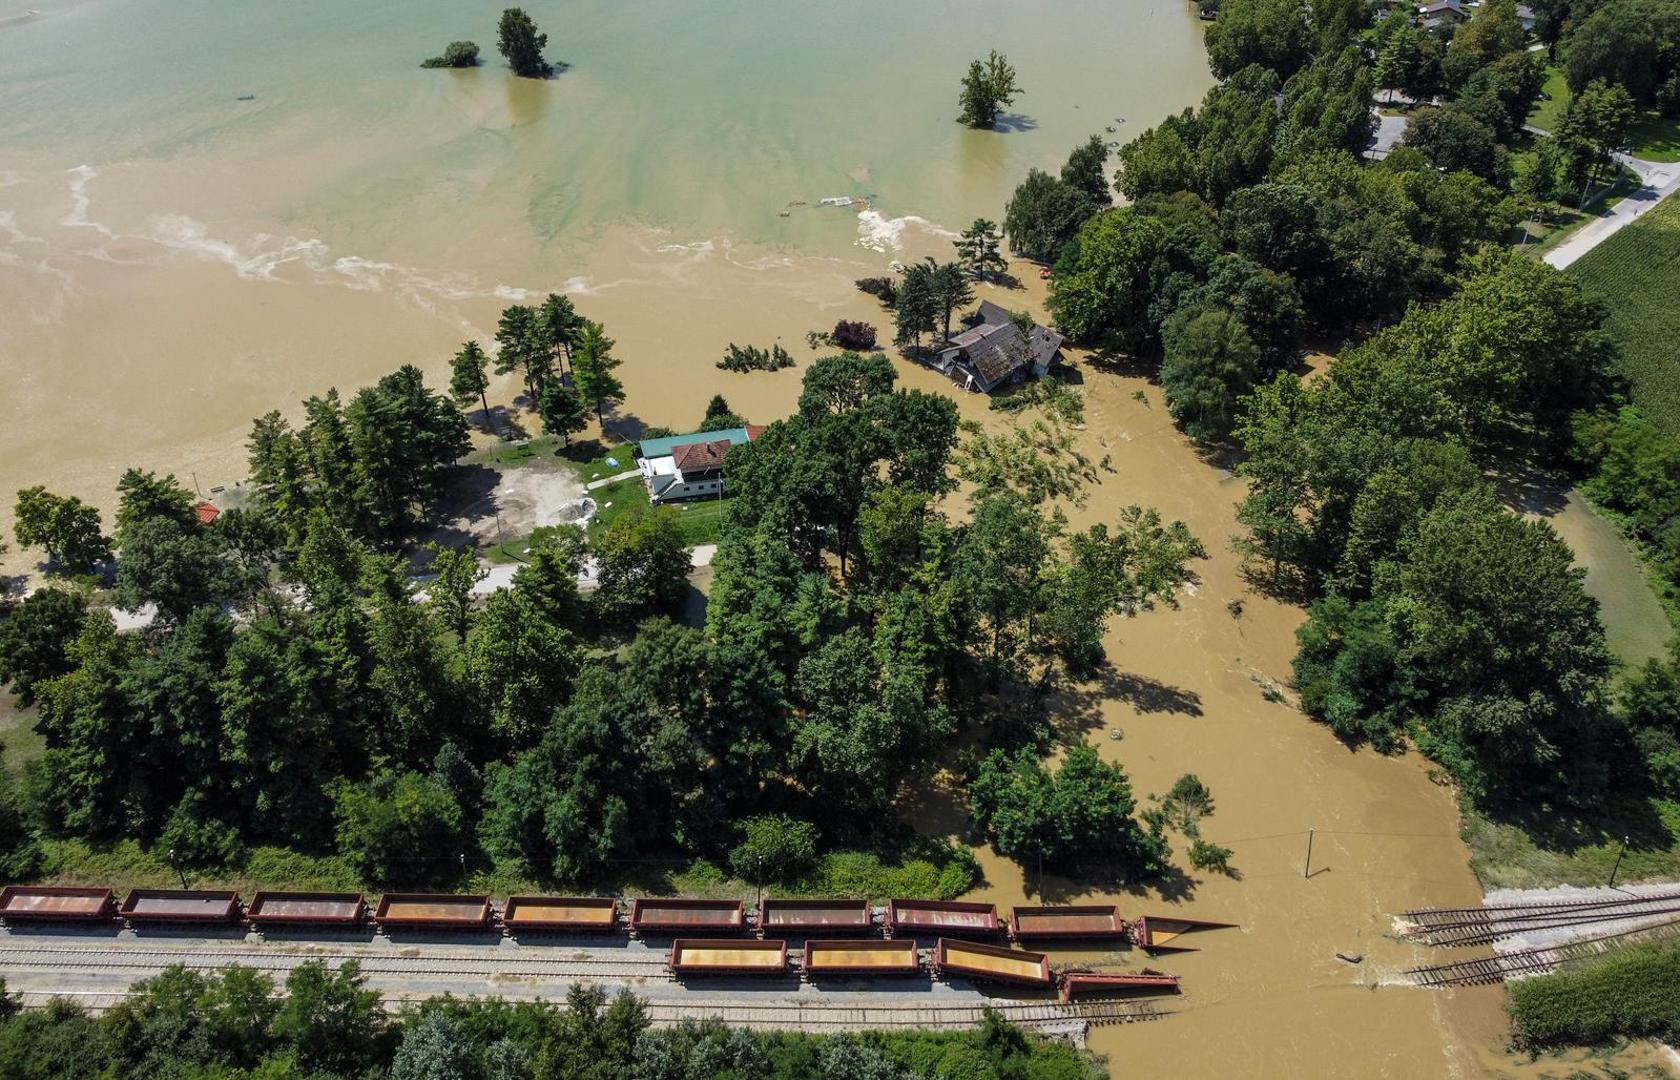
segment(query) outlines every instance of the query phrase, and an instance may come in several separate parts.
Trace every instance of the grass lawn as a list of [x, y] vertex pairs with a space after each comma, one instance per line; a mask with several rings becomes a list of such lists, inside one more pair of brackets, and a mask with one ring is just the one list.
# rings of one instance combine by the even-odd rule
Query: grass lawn
[[585, 484], [635, 469], [635, 448], [633, 444], [605, 445], [598, 440], [579, 440], [566, 447], [561, 447], [559, 440], [551, 435], [519, 442], [498, 444], [478, 452], [466, 459], [471, 463], [488, 465], [500, 469], [517, 468], [532, 462], [546, 462], [556, 457], [568, 461]]
[[[668, 504], [669, 511], [676, 516], [686, 543], [690, 546], [717, 542], [730, 499], [726, 497], [721, 499], [689, 500]], [[599, 508], [587, 526], [590, 538], [596, 537], [621, 515], [638, 508], [645, 509], [650, 505], [646, 487], [639, 477], [602, 487], [591, 493]]]
[[1680, 339], [1680, 197], [1672, 197], [1652, 209], [1571, 265], [1567, 271], [1579, 281], [1585, 291], [1605, 304], [1609, 312], [1607, 326], [1621, 348], [1620, 369], [1632, 384], [1634, 403], [1666, 430], [1680, 433], [1680, 370], [1674, 346]]
[[9, 690], [0, 690], [0, 748], [6, 769], [15, 774], [20, 773], [26, 762], [40, 755], [45, 748], [43, 738], [33, 729], [37, 718], [35, 708], [19, 709], [13, 696]]
[[1583, 886], [1607, 884], [1626, 836], [1628, 845], [1616, 878], [1620, 883], [1680, 879], [1680, 804], [1664, 800], [1629, 798], [1612, 805], [1604, 817], [1589, 821], [1554, 812], [1538, 820], [1519, 823], [1495, 821], [1474, 810], [1465, 810], [1460, 830], [1471, 852], [1470, 867], [1485, 888], [1529, 888], [1565, 884]]
[[[1634, 157], [1656, 162], [1680, 162], [1680, 119], [1664, 118], [1653, 109], [1641, 110], [1630, 130], [1628, 142]], [[1548, 68], [1547, 77], [1543, 85], [1543, 95], [1529, 116], [1527, 123], [1548, 131], [1555, 131], [1571, 94], [1561, 69], [1553, 66]]]

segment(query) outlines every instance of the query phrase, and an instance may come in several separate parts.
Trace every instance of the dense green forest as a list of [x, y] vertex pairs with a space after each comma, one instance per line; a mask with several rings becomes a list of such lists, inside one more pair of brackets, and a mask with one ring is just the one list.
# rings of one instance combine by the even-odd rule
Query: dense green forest
[[685, 1080], [732, 1077], [768, 1080], [904, 1080], [961, 1077], [965, 1080], [1095, 1080], [1107, 1074], [1100, 1060], [1063, 1044], [1033, 1037], [992, 1015], [974, 1032], [816, 1036], [731, 1029], [711, 1021], [652, 1031], [640, 1001], [627, 992], [609, 1000], [599, 989], [573, 988], [564, 1007], [493, 1000], [434, 999], [393, 1019], [383, 1011], [377, 994], [364, 988], [353, 963], [335, 971], [313, 962], [291, 972], [279, 997], [268, 975], [238, 967], [207, 975], [175, 967], [138, 986], [134, 995], [95, 1019], [62, 1000], [40, 1011], [20, 1012], [0, 982], [0, 1074], [11, 1080], [63, 1080], [68, 1077], [101, 1077], [110, 1080], [589, 1080]]

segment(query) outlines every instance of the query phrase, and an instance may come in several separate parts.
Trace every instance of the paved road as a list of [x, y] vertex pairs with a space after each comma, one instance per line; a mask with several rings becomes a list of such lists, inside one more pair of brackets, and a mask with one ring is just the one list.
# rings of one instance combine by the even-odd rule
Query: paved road
[[1544, 261], [1557, 268], [1565, 268], [1680, 188], [1680, 163], [1655, 163], [1618, 154], [1618, 160], [1640, 175], [1644, 186], [1586, 225], [1545, 255]]

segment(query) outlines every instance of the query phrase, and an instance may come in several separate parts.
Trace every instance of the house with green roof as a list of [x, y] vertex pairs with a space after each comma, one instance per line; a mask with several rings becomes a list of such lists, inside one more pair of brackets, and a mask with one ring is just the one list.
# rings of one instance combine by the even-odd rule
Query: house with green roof
[[655, 504], [690, 498], [722, 496], [725, 492], [724, 463], [732, 446], [748, 442], [763, 430], [762, 426], [753, 425], [744, 427], [643, 440], [638, 449], [637, 465], [648, 488], [650, 501]]

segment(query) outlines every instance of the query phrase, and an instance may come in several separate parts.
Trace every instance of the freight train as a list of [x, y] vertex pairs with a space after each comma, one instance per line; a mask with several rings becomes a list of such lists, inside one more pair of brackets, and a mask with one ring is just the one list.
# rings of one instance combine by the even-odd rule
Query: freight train
[[[1128, 943], [1152, 953], [1187, 950], [1173, 941], [1185, 934], [1232, 925], [1154, 915], [1127, 922], [1113, 905], [1016, 907], [1005, 922], [990, 903], [895, 898], [888, 902], [879, 922], [868, 898], [829, 900], [769, 898], [750, 916], [742, 901], [692, 898], [633, 898], [624, 913], [615, 897], [514, 895], [498, 908], [488, 895], [385, 893], [372, 905], [359, 893], [257, 891], [246, 905], [236, 891], [133, 888], [121, 899], [109, 888], [13, 885], [0, 890], [0, 919], [11, 925], [50, 923], [125, 925], [133, 929], [173, 925], [244, 927], [257, 931], [297, 928], [352, 930], [371, 924], [381, 931], [473, 931], [511, 934], [624, 933], [642, 939], [671, 937], [667, 967], [678, 976], [714, 974], [785, 974], [789, 969], [788, 937], [805, 938], [799, 970], [807, 977], [913, 974], [923, 971], [917, 937], [934, 939], [930, 954], [933, 972], [1029, 987], [1054, 986], [1048, 955], [997, 943], [1002, 939]], [[1060, 981], [1065, 997], [1085, 991], [1127, 989], [1174, 990], [1177, 978], [1146, 969], [1142, 974], [1064, 972]]]

